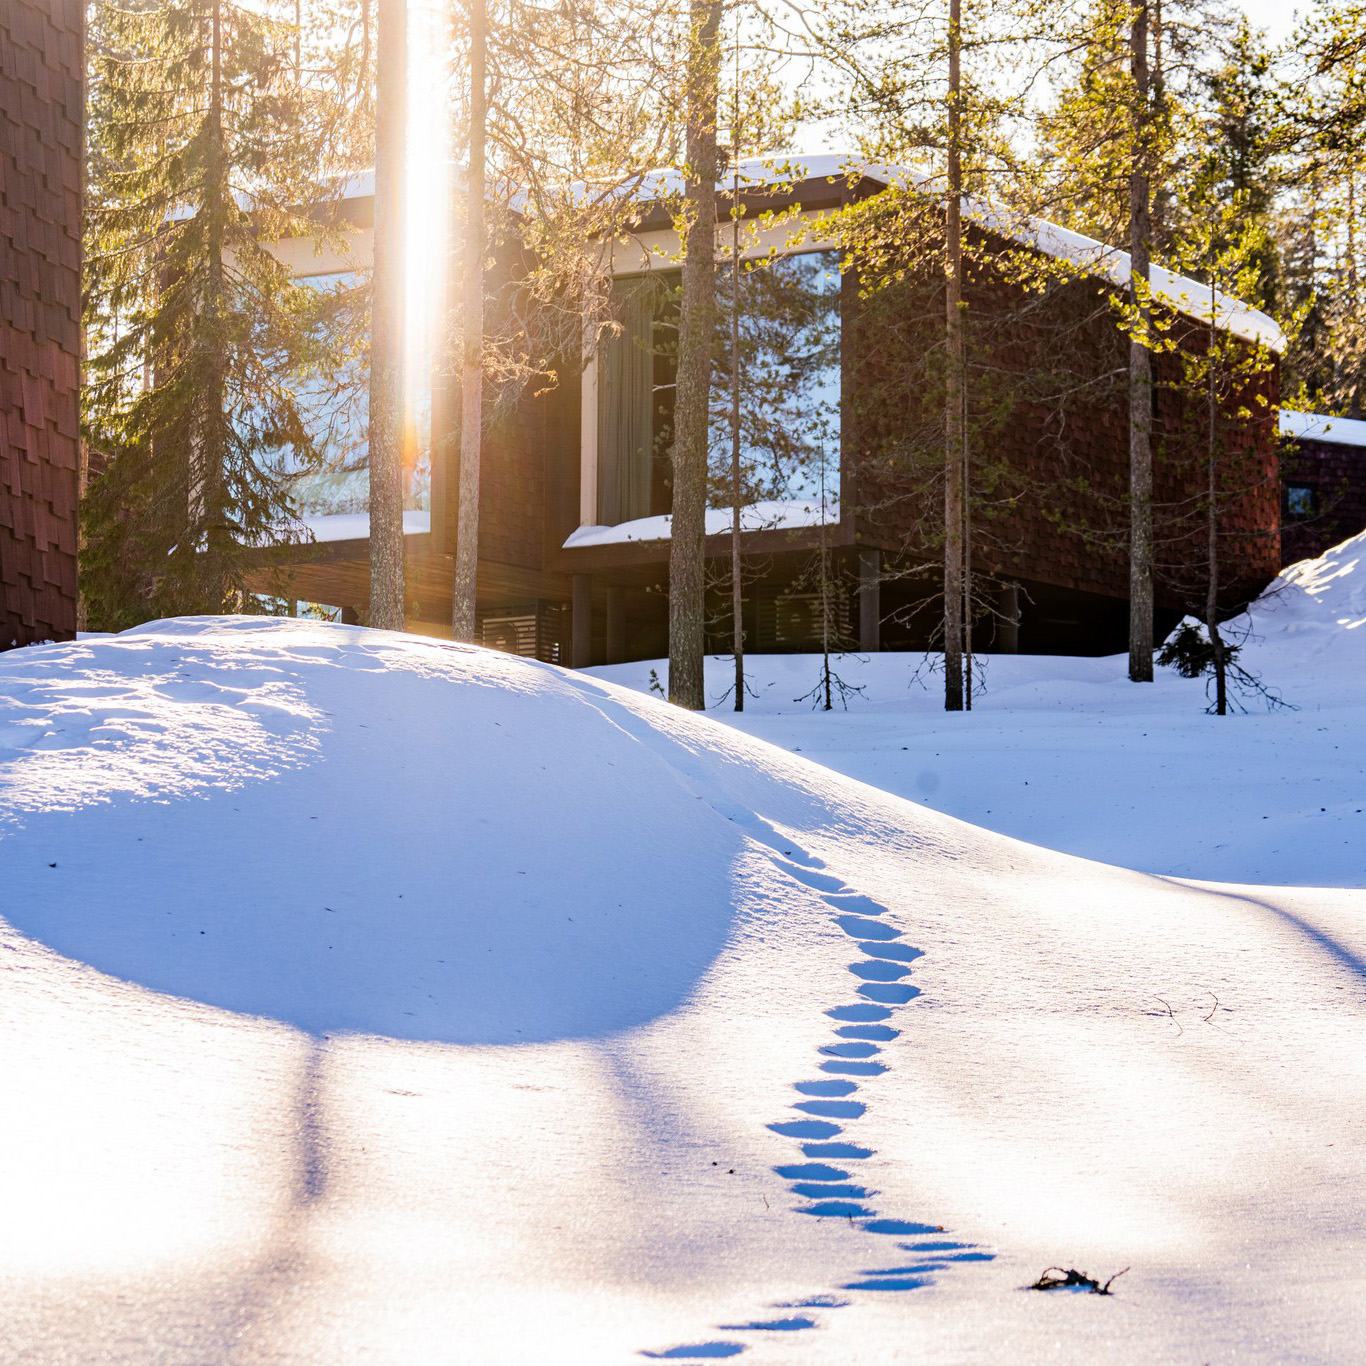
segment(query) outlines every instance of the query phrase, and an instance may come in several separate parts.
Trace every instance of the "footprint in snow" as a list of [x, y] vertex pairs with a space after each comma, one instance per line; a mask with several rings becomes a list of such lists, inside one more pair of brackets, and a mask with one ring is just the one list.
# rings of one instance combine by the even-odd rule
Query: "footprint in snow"
[[820, 1312], [849, 1306], [852, 1294], [909, 1292], [932, 1284], [934, 1276], [958, 1264], [992, 1261], [993, 1254], [968, 1243], [943, 1239], [940, 1225], [882, 1216], [872, 1203], [877, 1193], [856, 1181], [856, 1164], [875, 1156], [874, 1150], [850, 1140], [850, 1129], [866, 1114], [867, 1104], [855, 1098], [860, 1081], [889, 1070], [877, 1057], [902, 1031], [891, 1023], [897, 1011], [919, 996], [919, 989], [904, 980], [923, 951], [902, 942], [902, 933], [884, 919], [886, 908], [820, 869], [820, 863], [749, 812], [743, 822], [753, 837], [770, 848], [774, 866], [800, 884], [820, 893], [835, 915], [834, 923], [853, 943], [861, 956], [848, 965], [858, 999], [827, 1010], [835, 1038], [817, 1047], [821, 1076], [792, 1084], [799, 1097], [791, 1107], [801, 1117], [775, 1121], [766, 1127], [800, 1145], [800, 1160], [773, 1168], [800, 1202], [793, 1211], [813, 1217], [845, 1219], [871, 1236], [897, 1239], [896, 1249], [911, 1256], [904, 1264], [861, 1269], [841, 1285], [842, 1294], [820, 1294], [798, 1301], [769, 1306], [770, 1310], [804, 1312], [760, 1315], [746, 1322], [717, 1325], [720, 1332], [737, 1335], [641, 1352], [644, 1358], [693, 1362], [738, 1356], [747, 1349], [744, 1335], [804, 1332], [821, 1326]]

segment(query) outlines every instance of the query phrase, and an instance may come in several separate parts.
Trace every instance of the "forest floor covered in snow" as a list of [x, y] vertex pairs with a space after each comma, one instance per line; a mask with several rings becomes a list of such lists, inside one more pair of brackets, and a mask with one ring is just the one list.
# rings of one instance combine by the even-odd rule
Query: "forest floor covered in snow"
[[[1361, 678], [1345, 560], [1302, 589], [1250, 659], [1301, 711], [1220, 721], [1202, 715], [1198, 684], [1161, 683], [1129, 705], [1107, 661], [1009, 661], [951, 749], [932, 702], [869, 693], [866, 717], [808, 717], [781, 702], [745, 721], [786, 748], [601, 680], [466, 647], [330, 624], [242, 619], [182, 621], [0, 656], [0, 1167], [7, 1179], [0, 1233], [0, 1361], [614, 1363], [735, 1357], [757, 1362], [1347, 1360], [1366, 1338], [1366, 893], [1338, 862], [1339, 890], [1188, 882], [1055, 853], [1092, 813], [1054, 776], [1057, 824], [1012, 797], [1033, 843], [977, 827], [927, 804], [996, 806], [984, 788], [1062, 768], [1118, 803], [1117, 762], [1174, 792], [1214, 762], [1235, 809], [1288, 835], [1331, 828], [1284, 779], [1321, 777], [1339, 801], [1361, 785], [1344, 745]], [[1156, 790], [1119, 820], [1149, 832], [1126, 861], [1163, 872], [1218, 873]], [[1119, 1278], [1110, 1297], [1024, 1290], [1050, 1264]], [[1140, 751], [1144, 728], [1161, 726], [1170, 780]], [[1316, 869], [1353, 829], [1344, 811]], [[1223, 817], [1191, 797], [1188, 823]], [[958, 786], [961, 765], [995, 777]], [[794, 692], [775, 666], [770, 695]]]
[[[1207, 714], [1207, 684], [1158, 668], [1153, 685], [1129, 684], [1126, 657], [983, 656], [977, 659], [973, 713], [945, 714], [938, 658], [901, 654], [833, 656], [831, 669], [856, 692], [833, 693], [834, 711], [818, 710], [822, 660], [808, 655], [750, 655], [744, 714], [733, 710], [734, 664], [730, 655], [706, 660], [710, 716], [919, 804], [1029, 842], [1142, 871], [1213, 880], [1312, 886], [1366, 887], [1366, 566], [1366, 535], [1294, 568], [1248, 615], [1225, 626], [1244, 663], [1282, 707], [1249, 690], [1232, 694], [1240, 709], [1224, 719]], [[593, 670], [604, 679], [646, 691], [667, 673], [664, 660]]]

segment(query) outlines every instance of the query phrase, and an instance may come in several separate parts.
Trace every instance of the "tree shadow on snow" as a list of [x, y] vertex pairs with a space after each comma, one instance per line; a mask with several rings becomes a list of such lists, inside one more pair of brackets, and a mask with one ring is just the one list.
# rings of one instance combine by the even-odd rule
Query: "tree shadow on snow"
[[215, 650], [194, 634], [120, 637], [95, 647], [26, 660], [24, 706], [45, 724], [50, 747], [0, 748], [0, 839], [0, 918], [63, 955], [157, 992], [292, 1025], [315, 1035], [355, 1032], [419, 1041], [498, 1045], [605, 1036], [668, 1014], [688, 999], [731, 935], [740, 894], [731, 877], [746, 843], [742, 830], [698, 798], [659, 750], [626, 733], [555, 670], [526, 661], [335, 628], [309, 634], [231, 623], [229, 647]]

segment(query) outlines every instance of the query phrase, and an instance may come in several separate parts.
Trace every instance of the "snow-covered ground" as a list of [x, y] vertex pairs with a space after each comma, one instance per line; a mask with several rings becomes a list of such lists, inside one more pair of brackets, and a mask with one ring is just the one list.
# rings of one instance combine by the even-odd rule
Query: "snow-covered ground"
[[[1247, 713], [1222, 718], [1206, 715], [1206, 685], [1160, 669], [1152, 686], [1127, 682], [1127, 655], [1099, 659], [1001, 656], [982, 659], [973, 713], [948, 715], [942, 710], [942, 677], [918, 655], [844, 656], [834, 663], [840, 678], [864, 690], [831, 713], [814, 710], [808, 694], [821, 676], [818, 656], [752, 656], [747, 663], [754, 693], [738, 717], [732, 707], [733, 662], [729, 656], [707, 660], [708, 694], [715, 718], [917, 803], [1017, 838], [1142, 871], [1216, 880], [1312, 886], [1366, 887], [1366, 534], [1288, 570], [1250, 615], [1226, 628], [1234, 640], [1248, 636], [1241, 659], [1293, 709], [1270, 710], [1256, 695], [1242, 698]], [[603, 679], [645, 690], [667, 670], [659, 661], [594, 670]]]
[[[1191, 884], [1092, 863], [982, 830], [635, 691], [487, 651], [324, 623], [234, 619], [177, 622], [0, 656], [0, 1171], [0, 1361], [604, 1363], [739, 1356], [756, 1362], [1352, 1360], [1366, 1336], [1366, 892]], [[1300, 608], [1279, 639], [1302, 635], [1295, 684], [1267, 675], [1304, 706], [1338, 707], [1330, 677], [1359, 641]], [[1121, 1277], [1111, 1298], [1023, 1291], [1050, 1263]]]

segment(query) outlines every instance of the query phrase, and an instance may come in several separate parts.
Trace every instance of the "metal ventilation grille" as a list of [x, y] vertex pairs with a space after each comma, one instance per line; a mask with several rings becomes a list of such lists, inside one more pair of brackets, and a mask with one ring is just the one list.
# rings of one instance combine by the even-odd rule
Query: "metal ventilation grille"
[[[785, 595], [759, 599], [757, 603], [757, 644], [761, 647], [785, 649], [809, 649], [819, 647], [822, 639], [822, 601], [819, 593]], [[830, 622], [830, 642], [832, 647], [848, 647], [851, 641], [849, 604], [845, 593], [831, 594], [829, 602]]]
[[538, 617], [538, 637], [536, 657], [547, 663], [567, 665], [569, 661], [570, 611], [568, 604], [542, 602], [539, 606]]
[[479, 618], [479, 641], [486, 647], [550, 663], [565, 664], [568, 658], [569, 608], [565, 603], [539, 602], [497, 609]]
[[527, 657], [535, 657], [537, 641], [537, 618], [535, 612], [525, 614], [489, 616], [482, 621], [480, 640], [485, 647]]

